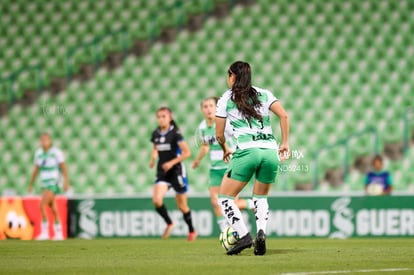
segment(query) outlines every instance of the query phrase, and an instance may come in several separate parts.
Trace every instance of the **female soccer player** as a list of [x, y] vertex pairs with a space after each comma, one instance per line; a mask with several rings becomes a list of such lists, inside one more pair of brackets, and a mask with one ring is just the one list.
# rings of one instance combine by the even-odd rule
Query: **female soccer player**
[[[217, 139], [223, 151], [223, 159], [228, 161], [232, 152], [228, 150], [224, 133], [227, 119], [233, 127], [234, 135], [236, 139], [237, 148], [233, 155], [228, 169], [223, 179], [219, 193], [219, 203], [228, 222], [239, 234], [240, 240], [227, 254], [231, 255], [240, 253], [244, 249], [252, 246], [253, 240], [242, 218], [240, 210], [235, 203], [234, 199], [244, 187], [250, 178], [255, 174], [255, 180], [253, 190], [253, 198], [255, 209], [257, 236], [255, 242], [254, 255], [264, 255], [266, 251], [265, 234], [269, 211], [267, 196], [275, 179], [278, 165], [278, 154], [282, 155], [282, 159], [289, 154], [288, 138], [289, 128], [288, 115], [280, 103], [272, 93], [266, 90], [251, 85], [251, 68], [249, 64], [240, 60], [231, 65], [228, 71], [228, 85], [230, 89], [224, 93], [218, 101], [216, 115], [216, 133]], [[282, 139], [279, 149], [272, 133], [269, 110], [279, 117]]]
[[191, 154], [187, 144], [180, 132], [172, 117], [172, 113], [170, 109], [166, 107], [160, 107], [157, 112], [157, 116], [158, 128], [152, 134], [151, 141], [154, 145], [149, 166], [153, 168], [158, 155], [157, 174], [153, 194], [153, 202], [157, 211], [165, 221], [167, 225], [162, 237], [163, 239], [167, 239], [170, 235], [174, 225], [163, 202], [163, 198], [170, 187], [174, 189], [176, 193], [176, 202], [179, 209], [183, 214], [184, 219], [189, 228], [188, 241], [194, 241], [197, 235], [192, 223], [191, 212], [187, 202], [187, 197], [188, 183], [185, 174], [185, 168], [182, 161], [190, 157]]
[[37, 149], [34, 160], [34, 167], [30, 181], [28, 190], [30, 194], [33, 188], [33, 184], [40, 169], [42, 196], [40, 206], [42, 217], [41, 233], [37, 238], [37, 240], [45, 240], [49, 239], [48, 232], [48, 227], [46, 211], [46, 205], [51, 208], [54, 218], [55, 223], [54, 226], [55, 235], [54, 240], [63, 240], [62, 228], [58, 214], [57, 207], [55, 199], [55, 195], [59, 193], [60, 172], [62, 172], [64, 183], [64, 190], [67, 191], [69, 187], [69, 180], [66, 166], [64, 156], [61, 150], [56, 147], [52, 147], [52, 139], [49, 133], [41, 133], [40, 138], [41, 148]]
[[[221, 182], [228, 165], [223, 160], [223, 153], [215, 137], [215, 123], [216, 103], [217, 99], [214, 97], [205, 98], [201, 103], [201, 110], [205, 119], [200, 124], [198, 128], [201, 145], [197, 158], [193, 161], [192, 166], [193, 169], [197, 168], [200, 162], [207, 153], [210, 152], [210, 170], [209, 189], [211, 201], [217, 221], [219, 227], [221, 231], [224, 231], [227, 226], [227, 220], [223, 217], [220, 206], [218, 204], [218, 195]], [[246, 208], [253, 209], [254, 207], [252, 200], [236, 199], [236, 203], [241, 210]], [[227, 141], [225, 146], [230, 146], [229, 150], [233, 151], [233, 145], [231, 141], [232, 137], [232, 133], [230, 128], [226, 126], [225, 133], [226, 139]]]

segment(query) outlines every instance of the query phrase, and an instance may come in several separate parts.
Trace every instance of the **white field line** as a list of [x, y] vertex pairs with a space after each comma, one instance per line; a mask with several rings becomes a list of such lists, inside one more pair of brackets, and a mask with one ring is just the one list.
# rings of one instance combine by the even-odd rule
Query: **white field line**
[[409, 271], [414, 270], [414, 268], [389, 268], [385, 269], [370, 269], [350, 270], [342, 270], [322, 271], [306, 272], [288, 273], [284, 273], [274, 274], [277, 275], [311, 275], [332, 274], [339, 274], [360, 273], [365, 273], [386, 272], [390, 272]]

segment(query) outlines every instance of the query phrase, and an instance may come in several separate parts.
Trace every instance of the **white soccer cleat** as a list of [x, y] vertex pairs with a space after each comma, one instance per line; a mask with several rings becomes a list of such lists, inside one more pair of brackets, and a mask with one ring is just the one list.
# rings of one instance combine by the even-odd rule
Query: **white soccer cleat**
[[45, 240], [49, 240], [49, 237], [47, 233], [44, 232], [42, 233], [35, 239], [40, 241]]
[[62, 232], [58, 233], [56, 233], [53, 240], [58, 241], [64, 240]]
[[62, 231], [62, 227], [60, 223], [56, 224], [54, 226], [55, 235], [53, 240], [60, 241], [60, 240], [64, 240]]

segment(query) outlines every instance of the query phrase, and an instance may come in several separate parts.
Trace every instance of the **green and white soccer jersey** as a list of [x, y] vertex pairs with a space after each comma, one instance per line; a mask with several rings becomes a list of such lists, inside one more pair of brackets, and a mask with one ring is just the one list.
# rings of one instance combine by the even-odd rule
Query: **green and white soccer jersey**
[[[198, 128], [199, 132], [199, 137], [202, 143], [209, 145], [209, 150], [211, 166], [211, 169], [226, 169], [228, 165], [223, 160], [223, 152], [221, 148], [216, 139], [215, 127], [215, 123], [209, 127], [204, 119], [200, 124]], [[232, 142], [233, 136], [232, 130], [230, 125], [227, 125], [225, 129], [225, 135], [229, 148], [234, 149], [234, 146]]]
[[60, 164], [65, 161], [64, 156], [61, 150], [55, 147], [51, 147], [46, 153], [42, 148], [37, 149], [34, 160], [35, 165], [39, 166], [40, 174], [41, 188], [44, 189], [57, 190], [58, 185], [60, 180]]
[[271, 128], [269, 111], [270, 105], [278, 100], [270, 91], [256, 87], [255, 88], [259, 94], [259, 99], [262, 105], [259, 111], [262, 117], [262, 120], [252, 119], [250, 125], [237, 108], [236, 104], [231, 99], [231, 90], [226, 91], [220, 98], [217, 104], [216, 116], [218, 117], [227, 118], [227, 120], [232, 126], [237, 147], [242, 150], [250, 148], [258, 148], [277, 149], [277, 144]]

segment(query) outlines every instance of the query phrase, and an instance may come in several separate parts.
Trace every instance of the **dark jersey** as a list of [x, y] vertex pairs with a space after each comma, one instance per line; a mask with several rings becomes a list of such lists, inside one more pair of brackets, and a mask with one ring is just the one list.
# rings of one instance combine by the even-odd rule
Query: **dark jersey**
[[[176, 127], [172, 126], [164, 133], [160, 133], [160, 129], [156, 129], [152, 134], [151, 141], [155, 146], [158, 152], [157, 176], [159, 177], [164, 174], [162, 167], [163, 164], [175, 158], [180, 152], [180, 148], [178, 144], [180, 142], [184, 139], [180, 132]], [[181, 163], [177, 163], [171, 170], [181, 170]]]

